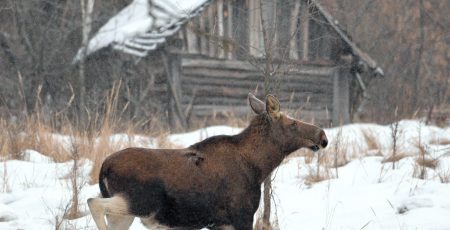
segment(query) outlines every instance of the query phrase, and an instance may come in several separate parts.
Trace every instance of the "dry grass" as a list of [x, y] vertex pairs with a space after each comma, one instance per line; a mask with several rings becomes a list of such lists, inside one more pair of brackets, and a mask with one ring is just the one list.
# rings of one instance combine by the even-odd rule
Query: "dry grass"
[[434, 169], [436, 169], [439, 163], [438, 159], [434, 159], [430, 157], [426, 156], [427, 157], [418, 157], [415, 159], [415, 163], [419, 166]]
[[362, 133], [365, 140], [367, 144], [368, 148], [368, 150], [376, 150], [380, 149], [380, 147], [376, 139], [378, 138], [376, 136], [371, 130], [367, 129], [362, 129]]
[[445, 139], [446, 138], [442, 139], [434, 139], [430, 141], [430, 144], [435, 145], [450, 145], [450, 139]]
[[[144, 131], [141, 127], [144, 125], [153, 129], [151, 133], [147, 131], [146, 135], [160, 134], [162, 125], [155, 119], [151, 121], [134, 122], [120, 120], [126, 108], [117, 108], [118, 94], [120, 83], [115, 84], [105, 99], [105, 107], [103, 111], [92, 112], [88, 113], [87, 120], [83, 122], [73, 123], [73, 117], [68, 111], [55, 113], [50, 115], [39, 108], [39, 103], [36, 107], [35, 112], [10, 120], [4, 118], [0, 118], [0, 155], [1, 159], [23, 159], [23, 151], [27, 149], [33, 149], [51, 158], [56, 162], [61, 162], [72, 160], [89, 159], [94, 163], [90, 182], [96, 183], [101, 164], [106, 156], [114, 152], [134, 144], [131, 140], [127, 143], [119, 143], [110, 140], [112, 135], [119, 132], [127, 134], [130, 140], [135, 134], [137, 129]], [[72, 106], [69, 100], [67, 107]], [[163, 146], [169, 146], [169, 144], [163, 144]]]
[[0, 117], [0, 139], [2, 143], [0, 150], [0, 156], [4, 159], [22, 159], [22, 152], [27, 149], [32, 149], [45, 154], [57, 162], [66, 161], [70, 159], [69, 151], [62, 146], [52, 135], [54, 128], [42, 122], [37, 115], [32, 115], [19, 124], [10, 123]]
[[443, 183], [450, 183], [450, 170], [446, 170], [448, 171], [443, 171], [442, 173], [442, 171], [438, 173], [439, 178], [442, 184]]
[[388, 163], [397, 162], [402, 159], [406, 157], [411, 156], [407, 154], [402, 152], [398, 152], [394, 155], [392, 154], [390, 155], [385, 157], [381, 162], [384, 163]]
[[304, 182], [306, 185], [310, 185], [321, 182], [322, 181], [330, 179], [330, 176], [327, 169], [326, 172], [321, 172], [316, 169], [312, 168], [310, 168], [309, 173], [305, 176], [304, 181]]

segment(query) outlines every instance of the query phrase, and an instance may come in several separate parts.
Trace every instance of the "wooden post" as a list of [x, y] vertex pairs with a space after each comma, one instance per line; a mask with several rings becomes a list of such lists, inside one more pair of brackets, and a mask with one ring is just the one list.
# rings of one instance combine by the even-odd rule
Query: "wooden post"
[[276, 0], [260, 0], [260, 6], [261, 30], [263, 31], [265, 30], [266, 35], [262, 34], [263, 39], [266, 39], [263, 42], [263, 49], [265, 52], [266, 59], [268, 55], [266, 51], [270, 50], [272, 58], [275, 57], [279, 57], [277, 46], [276, 48], [278, 38], [277, 29], [277, 4]]
[[168, 116], [170, 127], [174, 128], [178, 127], [187, 128], [187, 123], [182, 107], [181, 97], [182, 99], [181, 80], [182, 73], [181, 64], [181, 58], [179, 54], [171, 52], [167, 52], [167, 48], [163, 53], [163, 59], [166, 74], [167, 78], [168, 96]]
[[309, 9], [310, 1], [308, 0], [301, 0], [300, 12], [301, 34], [301, 43], [302, 59], [304, 60], [308, 60], [309, 58], [309, 28], [310, 16]]
[[235, 24], [233, 25], [234, 35], [234, 41], [236, 42], [236, 46], [232, 48], [234, 48], [234, 54], [236, 59], [241, 60], [246, 59], [248, 55], [249, 49], [248, 44], [249, 46], [248, 37], [249, 33], [249, 29], [248, 25], [249, 23], [249, 19], [248, 15], [250, 10], [241, 10], [244, 9], [248, 9], [248, 1], [234, 1], [235, 11], [235, 16], [234, 20]]
[[226, 48], [227, 54], [227, 58], [229, 59], [233, 59], [233, 54], [234, 48], [232, 42], [231, 43], [233, 36], [233, 7], [232, 2], [233, 1], [229, 0], [227, 2], [227, 38], [228, 40], [226, 44], [227, 50]]
[[256, 57], [261, 57], [262, 55], [261, 42], [262, 34], [261, 15], [260, 0], [249, 0], [249, 34], [249, 54]]
[[205, 17], [208, 15], [204, 14], [201, 14], [199, 20], [199, 24], [201, 33], [200, 38], [200, 53], [206, 55], [208, 55], [208, 41], [206, 35], [206, 28]]
[[192, 20], [187, 24], [186, 31], [187, 40], [188, 52], [191, 53], [196, 54], [199, 52], [197, 40], [197, 35], [195, 34], [194, 27], [194, 23], [191, 21], [194, 20], [195, 19], [190, 19]]
[[300, 5], [300, 0], [295, 0], [294, 7], [292, 10], [290, 22], [290, 28], [289, 33], [290, 31], [289, 50], [289, 55], [290, 59], [292, 59], [296, 60], [299, 58], [298, 55], [298, 46], [297, 48], [298, 38], [297, 40], [298, 29], [297, 28]]
[[350, 117], [349, 112], [350, 114], [349, 99], [350, 101], [349, 88], [350, 87], [349, 80], [350, 74], [349, 69], [345, 68], [338, 68], [335, 72], [333, 76], [333, 117], [332, 115], [333, 121], [333, 125], [336, 126], [349, 123], [350, 121]]
[[217, 18], [218, 36], [218, 42], [217, 40], [218, 46], [218, 54], [217, 54], [219, 58], [223, 58], [225, 57], [224, 50], [224, 45], [223, 41], [224, 37], [224, 28], [223, 9], [223, 0], [218, 0], [217, 3]]
[[[214, 37], [215, 35], [216, 23], [214, 15], [214, 7], [209, 7], [208, 10], [208, 15], [209, 29], [209, 33], [210, 37]], [[215, 57], [216, 53], [216, 43], [210, 41], [209, 44], [209, 56], [211, 57]]]

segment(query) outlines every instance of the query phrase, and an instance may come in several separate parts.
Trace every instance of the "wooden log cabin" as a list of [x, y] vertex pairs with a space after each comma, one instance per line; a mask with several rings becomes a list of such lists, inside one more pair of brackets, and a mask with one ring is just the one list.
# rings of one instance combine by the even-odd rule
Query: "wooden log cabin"
[[147, 69], [140, 73], [149, 76], [153, 87], [151, 91], [153, 104], [167, 105], [166, 109], [171, 126], [186, 126], [191, 122], [202, 120], [219, 120], [230, 116], [244, 117], [249, 114], [246, 97], [249, 91], [262, 98], [265, 93], [275, 93], [282, 103], [296, 117], [328, 127], [350, 122], [366, 96], [365, 89], [370, 79], [383, 75], [383, 71], [371, 57], [362, 51], [324, 8], [314, 0], [215, 0], [198, 16], [193, 18], [175, 35], [161, 47], [148, 57], [141, 59], [138, 65]]
[[[179, 62], [176, 69], [177, 73], [169, 76], [175, 84], [182, 108], [192, 107], [192, 114], [194, 118], [223, 115], [244, 116], [249, 113], [246, 98], [247, 92], [256, 92], [261, 98], [265, 92], [275, 93], [284, 105], [296, 115], [300, 114], [303, 119], [326, 125], [347, 123], [351, 121], [351, 115], [364, 97], [365, 83], [373, 77], [382, 75], [382, 71], [375, 61], [357, 47], [331, 16], [315, 1], [306, 0], [290, 1], [250, 0], [245, 1], [219, 0], [214, 3], [199, 17], [192, 19], [188, 24], [176, 37], [181, 43], [180, 49], [171, 51], [171, 56], [179, 56], [170, 61]], [[271, 78], [267, 84], [266, 77]], [[268, 84], [276, 85], [268, 88]]]

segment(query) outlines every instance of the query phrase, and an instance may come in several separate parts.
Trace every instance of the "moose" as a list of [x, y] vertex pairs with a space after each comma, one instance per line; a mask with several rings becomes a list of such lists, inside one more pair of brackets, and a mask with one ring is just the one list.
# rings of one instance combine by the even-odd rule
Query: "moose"
[[291, 153], [303, 147], [316, 151], [327, 146], [328, 142], [325, 132], [317, 126], [296, 120], [281, 112], [279, 100], [272, 95], [267, 95], [265, 104], [249, 92], [248, 98], [251, 109], [256, 113], [249, 126], [237, 135], [222, 135], [210, 137], [185, 149], [160, 149], [128, 148], [112, 154], [105, 159], [100, 170], [99, 181], [101, 197], [89, 198], [87, 202], [95, 223], [100, 230], [113, 229], [128, 229], [135, 217], [139, 218], [146, 227], [156, 229], [198, 229], [202, 228], [248, 230], [252, 229], [254, 215], [259, 205], [261, 192], [261, 185], [268, 175]]

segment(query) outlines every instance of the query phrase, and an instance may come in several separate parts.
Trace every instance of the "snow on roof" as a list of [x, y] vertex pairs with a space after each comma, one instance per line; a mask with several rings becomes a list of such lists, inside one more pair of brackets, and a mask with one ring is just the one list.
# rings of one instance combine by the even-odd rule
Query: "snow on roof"
[[115, 49], [138, 56], [146, 56], [148, 51], [156, 49], [157, 46], [165, 41], [167, 37], [176, 33], [187, 20], [199, 14], [212, 0], [135, 0], [127, 6], [109, 20], [106, 24], [102, 26], [94, 36], [90, 39], [86, 48], [80, 48], [73, 60], [74, 64], [83, 58], [101, 49], [110, 45]]

